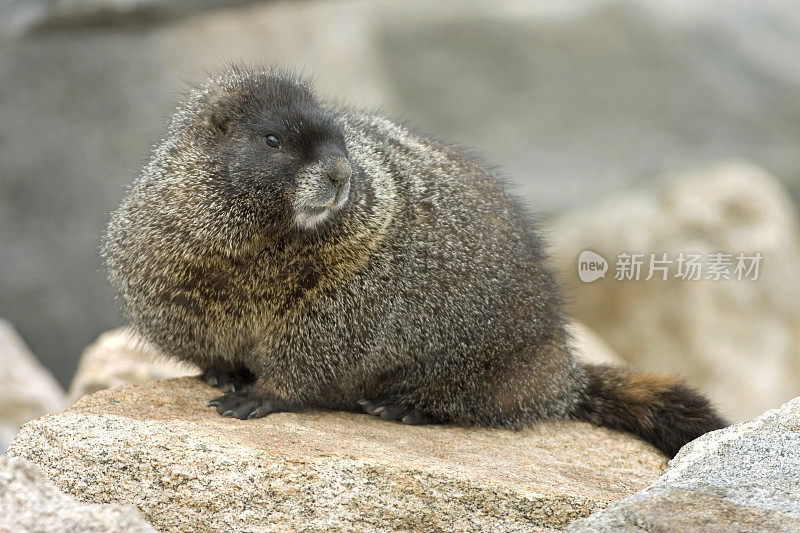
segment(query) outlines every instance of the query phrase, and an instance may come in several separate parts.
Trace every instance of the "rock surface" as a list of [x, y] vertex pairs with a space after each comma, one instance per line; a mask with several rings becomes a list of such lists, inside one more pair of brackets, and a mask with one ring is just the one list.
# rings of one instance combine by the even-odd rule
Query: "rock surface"
[[47, 413], [61, 410], [65, 404], [64, 393], [49, 371], [42, 366], [9, 323], [0, 318], [0, 373], [0, 453], [4, 452], [19, 427], [26, 422]]
[[79, 502], [74, 498], [62, 493], [50, 482], [45, 479], [34, 465], [22, 459], [0, 456], [0, 531], [9, 532], [90, 532], [103, 533], [108, 532], [133, 533], [156, 532], [133, 506], [89, 504]]
[[685, 446], [654, 485], [585, 519], [571, 524], [569, 531], [575, 533], [631, 531], [642, 532], [680, 531], [687, 532], [800, 532], [800, 396], [780, 408], [768, 412], [754, 420], [708, 434]]
[[[795, 207], [777, 181], [762, 170], [744, 163], [730, 163], [675, 177], [641, 189], [611, 196], [588, 207], [566, 213], [552, 226], [553, 257], [566, 285], [571, 314], [601, 336], [626, 361], [653, 372], [681, 374], [713, 398], [727, 416], [740, 421], [757, 415], [800, 394], [800, 260], [800, 225]], [[681, 252], [704, 254], [703, 261], [716, 252], [753, 254], [758, 251], [763, 257], [757, 281], [675, 279], [677, 264], [670, 265], [666, 282], [659, 273], [647, 282], [649, 258], [646, 254], [640, 281], [614, 280], [618, 253], [662, 254], [674, 260]], [[605, 277], [589, 283], [580, 282], [577, 271], [578, 256], [585, 250], [595, 251], [610, 263]]]
[[448, 531], [471, 529], [511, 530], [560, 527], [643, 488], [655, 480], [665, 464], [665, 458], [649, 446], [629, 436], [581, 423], [548, 423], [521, 433], [436, 426], [408, 426], [386, 422], [367, 415], [332, 412], [280, 413], [249, 422], [222, 418], [204, 404], [219, 392], [194, 378], [181, 378], [136, 386], [126, 386], [85, 397], [65, 412], [41, 418], [24, 426], [8, 452], [33, 462], [64, 491], [90, 502], [134, 503], [156, 528], [173, 531], [262, 529], [361, 530], [424, 529]]
[[150, 381], [198, 374], [199, 370], [190, 365], [172, 361], [159, 355], [156, 350], [126, 328], [119, 328], [103, 334], [91, 345], [85, 349], [81, 357], [77, 371], [72, 380], [67, 399], [68, 403], [73, 403], [83, 396], [119, 385], [132, 384], [142, 384]]

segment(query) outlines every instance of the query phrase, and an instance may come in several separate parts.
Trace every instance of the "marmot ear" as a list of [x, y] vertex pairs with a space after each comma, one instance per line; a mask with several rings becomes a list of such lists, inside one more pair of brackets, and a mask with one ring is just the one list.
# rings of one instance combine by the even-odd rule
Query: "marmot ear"
[[200, 115], [202, 127], [215, 134], [223, 135], [228, 133], [232, 107], [229, 98], [221, 88], [212, 86], [212, 90], [204, 96], [201, 108]]

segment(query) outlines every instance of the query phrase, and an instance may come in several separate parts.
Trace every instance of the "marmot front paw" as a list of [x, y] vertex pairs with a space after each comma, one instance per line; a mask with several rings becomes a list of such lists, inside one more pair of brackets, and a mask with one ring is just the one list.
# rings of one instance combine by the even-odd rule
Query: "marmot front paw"
[[275, 412], [289, 412], [296, 411], [297, 407], [273, 395], [264, 396], [260, 394], [256, 394], [251, 390], [241, 392], [231, 392], [212, 399], [207, 405], [210, 407], [215, 407], [220, 415], [228, 417], [232, 417], [244, 420], [262, 417]]

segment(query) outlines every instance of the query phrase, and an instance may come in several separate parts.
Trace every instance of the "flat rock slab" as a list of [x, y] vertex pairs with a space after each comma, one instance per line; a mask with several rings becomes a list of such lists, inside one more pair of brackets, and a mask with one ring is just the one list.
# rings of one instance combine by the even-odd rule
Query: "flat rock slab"
[[549, 423], [521, 432], [434, 426], [407, 426], [360, 414], [318, 411], [274, 414], [262, 419], [245, 421], [221, 417], [205, 403], [219, 392], [194, 378], [181, 378], [117, 388], [87, 396], [64, 413], [49, 415], [24, 425], [8, 452], [32, 461], [63, 490], [87, 501], [133, 503], [156, 528], [173, 531], [216, 530], [385, 530], [389, 529], [470, 530], [534, 530], [560, 527], [646, 487], [656, 479], [667, 461], [659, 452], [633, 437], [578, 422]]

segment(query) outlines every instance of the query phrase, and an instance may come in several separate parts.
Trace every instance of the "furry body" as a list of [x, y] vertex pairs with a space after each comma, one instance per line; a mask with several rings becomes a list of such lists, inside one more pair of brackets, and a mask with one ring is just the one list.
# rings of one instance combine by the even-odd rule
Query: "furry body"
[[[167, 136], [111, 221], [103, 246], [111, 279], [123, 298], [125, 313], [137, 330], [167, 354], [200, 365], [207, 380], [229, 392], [211, 402], [224, 415], [247, 418], [306, 407], [358, 409], [410, 423], [434, 422], [518, 428], [546, 419], [579, 418], [633, 432], [673, 455], [683, 443], [724, 424], [702, 397], [680, 383], [643, 379], [623, 370], [582, 366], [571, 354], [556, 281], [547, 266], [542, 242], [523, 210], [494, 175], [474, 157], [376, 115], [321, 105], [306, 84], [285, 74], [237, 69], [194, 91], [176, 113]], [[283, 144], [273, 151], [258, 143], [273, 133]]]

